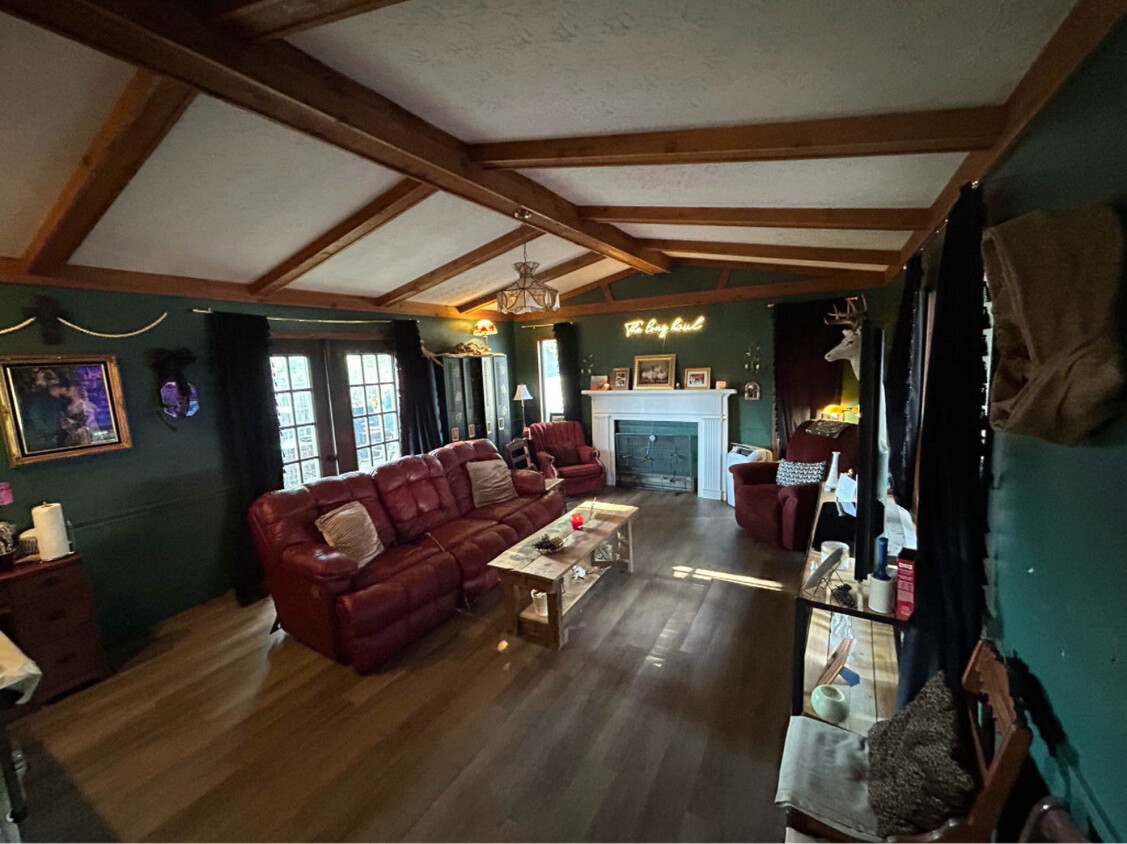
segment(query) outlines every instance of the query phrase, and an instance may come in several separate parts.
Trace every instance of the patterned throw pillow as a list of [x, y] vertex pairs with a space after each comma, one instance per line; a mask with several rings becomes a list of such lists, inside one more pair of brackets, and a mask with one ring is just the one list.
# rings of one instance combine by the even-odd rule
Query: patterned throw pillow
[[825, 478], [827, 465], [827, 461], [808, 463], [793, 462], [784, 459], [779, 461], [776, 477], [776, 485], [787, 486], [811, 483], [819, 483]]
[[351, 502], [335, 509], [317, 519], [314, 524], [322, 533], [328, 545], [357, 562], [358, 567], [363, 567], [384, 550], [370, 515], [359, 502]]
[[512, 479], [512, 474], [507, 465], [501, 460], [484, 460], [466, 463], [466, 468], [470, 478], [472, 495], [475, 509], [491, 504], [509, 501], [518, 496]]
[[930, 679], [909, 705], [889, 719], [872, 725], [867, 735], [870, 770], [868, 780], [870, 805], [877, 818], [877, 832], [881, 839], [896, 835], [914, 835], [938, 828], [948, 818], [965, 813], [972, 803], [976, 781], [969, 771], [970, 745], [966, 720], [941, 672]]

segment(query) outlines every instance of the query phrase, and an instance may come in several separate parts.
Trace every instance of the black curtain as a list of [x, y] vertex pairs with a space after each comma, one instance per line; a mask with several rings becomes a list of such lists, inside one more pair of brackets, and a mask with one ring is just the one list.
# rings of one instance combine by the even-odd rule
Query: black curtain
[[920, 432], [920, 481], [918, 507], [918, 550], [915, 578], [915, 610], [906, 630], [900, 663], [898, 703], [905, 706], [935, 671], [942, 670], [955, 688], [981, 632], [984, 597], [985, 515], [985, 331], [988, 325], [984, 302], [984, 277], [980, 246], [985, 212], [980, 190], [967, 185], [949, 214], [938, 276], [926, 387], [926, 406]]
[[424, 454], [442, 445], [437, 383], [433, 364], [422, 354], [422, 342], [417, 322], [413, 320], [393, 320], [393, 329], [396, 361], [399, 369], [399, 391], [401, 430], [401, 446], [403, 455]]
[[556, 340], [561, 379], [565, 417], [569, 420], [583, 421], [581, 399], [579, 341], [577, 325], [567, 322], [553, 324], [553, 333]]
[[923, 257], [918, 253], [910, 259], [903, 276], [903, 290], [885, 374], [886, 416], [890, 447], [889, 468], [895, 502], [908, 510], [913, 508], [915, 469], [920, 420], [924, 348], [927, 316], [926, 295], [923, 291]]
[[262, 569], [255, 552], [246, 517], [250, 506], [260, 495], [282, 487], [283, 479], [278, 421], [269, 360], [269, 325], [266, 317], [231, 313], [208, 314], [208, 335], [217, 406], [223, 438], [224, 455], [234, 486], [234, 507], [227, 535], [232, 537], [230, 566], [237, 599], [243, 606], [265, 595]]
[[785, 454], [786, 445], [798, 425], [816, 416], [823, 407], [840, 402], [842, 383], [842, 362], [826, 362], [824, 355], [842, 341], [842, 326], [825, 324], [824, 318], [832, 309], [834, 303], [831, 299], [821, 301], [781, 304], [774, 306], [774, 358], [775, 410], [780, 453]]

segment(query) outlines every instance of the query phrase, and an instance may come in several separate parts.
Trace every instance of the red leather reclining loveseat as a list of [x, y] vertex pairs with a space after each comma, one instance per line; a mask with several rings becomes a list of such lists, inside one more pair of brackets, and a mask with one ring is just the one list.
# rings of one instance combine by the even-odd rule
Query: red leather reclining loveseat
[[[543, 476], [531, 470], [512, 471], [518, 498], [475, 510], [466, 462], [502, 459], [488, 439], [450, 444], [424, 456], [404, 457], [368, 473], [354, 472], [263, 495], [251, 506], [248, 519], [281, 626], [296, 639], [341, 663], [350, 663], [360, 672], [370, 671], [453, 614], [461, 599], [471, 600], [498, 583], [496, 572], [487, 566], [496, 555], [563, 514], [566, 505], [562, 484], [546, 493]], [[360, 570], [352, 560], [328, 546], [314, 523], [321, 515], [351, 501], [359, 501], [369, 513], [386, 550]]]

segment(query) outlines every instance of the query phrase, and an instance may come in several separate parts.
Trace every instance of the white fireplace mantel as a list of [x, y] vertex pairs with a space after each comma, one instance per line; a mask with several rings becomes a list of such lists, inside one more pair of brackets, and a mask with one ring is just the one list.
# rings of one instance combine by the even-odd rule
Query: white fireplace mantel
[[722, 500], [725, 494], [724, 462], [728, 444], [728, 399], [737, 392], [732, 389], [699, 390], [656, 390], [582, 391], [592, 401], [593, 446], [600, 451], [609, 484], [616, 484], [615, 437], [616, 421], [695, 422], [697, 426], [698, 449], [697, 470], [697, 493], [699, 497]]

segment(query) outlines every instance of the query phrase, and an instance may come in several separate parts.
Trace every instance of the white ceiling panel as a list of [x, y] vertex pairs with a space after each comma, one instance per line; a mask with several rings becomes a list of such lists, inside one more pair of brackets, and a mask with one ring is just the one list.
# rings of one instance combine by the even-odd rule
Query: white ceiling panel
[[74, 256], [73, 263], [128, 270], [249, 282], [396, 183], [402, 176], [366, 160], [219, 101], [198, 96], [111, 207]]
[[418, 277], [505, 234], [519, 225], [515, 220], [447, 194], [434, 195], [322, 264], [293, 283], [292, 288], [328, 292], [373, 295], [389, 291]]
[[620, 224], [619, 227], [636, 237], [646, 239], [701, 240], [776, 245], [876, 249], [900, 249], [912, 233], [908, 231], [809, 229], [762, 227], [708, 226], [669, 224]]
[[[501, 256], [478, 266], [411, 299], [410, 301], [447, 305], [456, 305], [490, 292], [517, 278], [517, 274], [512, 265], [522, 259], [522, 248], [518, 247]], [[586, 253], [587, 249], [551, 235], [544, 235], [527, 244], [528, 260], [538, 262], [542, 269]]]
[[17, 256], [25, 250], [134, 71], [133, 67], [5, 14], [0, 16], [0, 122], [0, 255]]
[[671, 251], [667, 253], [674, 258], [680, 258], [718, 260], [735, 264], [745, 264], [754, 269], [756, 264], [765, 263], [774, 265], [779, 264], [793, 265], [797, 267], [813, 267], [837, 270], [886, 270], [886, 265], [882, 264], [846, 263], [806, 260], [782, 259], [760, 259], [738, 256], [720, 256], [709, 253]]
[[963, 160], [963, 152], [812, 160], [647, 166], [633, 167], [540, 168], [521, 171], [572, 201], [582, 205], [666, 205], [740, 207], [929, 207]]
[[846, 3], [817, 0], [413, 0], [292, 36], [296, 45], [468, 142], [695, 127], [999, 103], [1007, 97], [1072, 5], [1074, 0], [852, 0]]
[[557, 289], [561, 294], [605, 278], [627, 269], [627, 265], [616, 260], [608, 258], [564, 276], [550, 282], [551, 286]]

